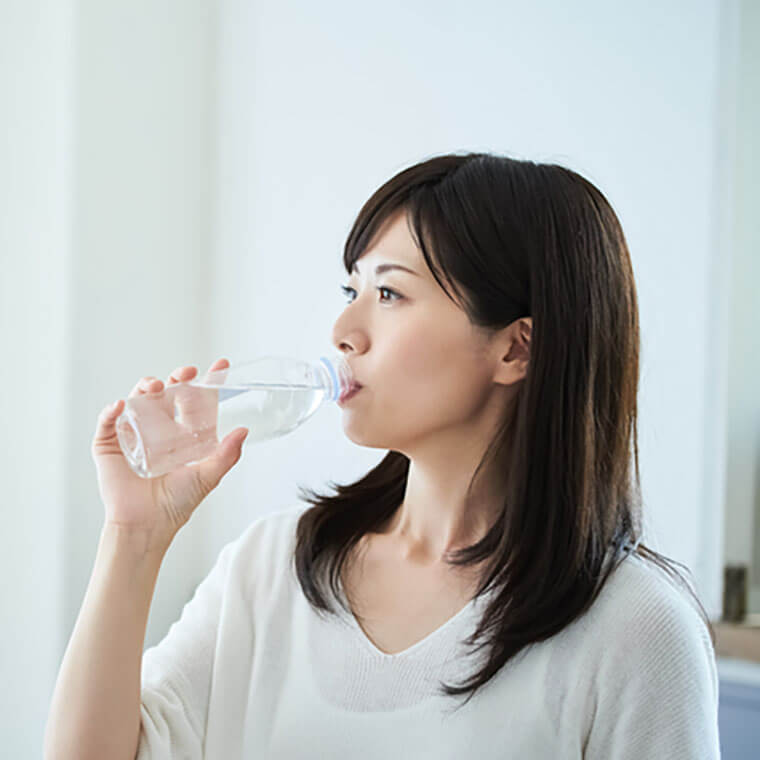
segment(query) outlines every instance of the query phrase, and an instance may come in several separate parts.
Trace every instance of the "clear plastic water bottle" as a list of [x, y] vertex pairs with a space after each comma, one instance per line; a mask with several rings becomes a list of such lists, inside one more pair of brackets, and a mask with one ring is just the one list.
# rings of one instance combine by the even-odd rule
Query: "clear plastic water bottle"
[[193, 381], [173, 384], [156, 393], [148, 393], [127, 399], [124, 410], [115, 423], [119, 444], [130, 466], [140, 477], [151, 478], [162, 475], [180, 466], [201, 460], [213, 454], [221, 440], [236, 427], [244, 426], [250, 429], [246, 441], [259, 441], [278, 437], [293, 431], [309, 418], [324, 401], [337, 401], [348, 396], [354, 385], [350, 368], [341, 354], [330, 358], [322, 357], [317, 361], [307, 361], [286, 357], [266, 356], [207, 374]]

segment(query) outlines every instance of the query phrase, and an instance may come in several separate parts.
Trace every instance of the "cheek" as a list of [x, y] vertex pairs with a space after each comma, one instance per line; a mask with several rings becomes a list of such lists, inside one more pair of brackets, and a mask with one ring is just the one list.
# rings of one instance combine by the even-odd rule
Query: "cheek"
[[382, 388], [383, 413], [394, 417], [394, 424], [399, 424], [398, 416], [416, 420], [459, 421], [470, 417], [481, 405], [489, 387], [483, 372], [482, 356], [479, 360], [468, 337], [451, 337], [453, 332], [438, 328], [434, 331], [430, 330], [424, 335], [407, 335], [395, 344], [392, 361], [389, 360], [389, 383]]
[[426, 382], [436, 375], [446, 370], [451, 361], [461, 353], [461, 336], [442, 318], [436, 319], [429, 315], [424, 321], [410, 320], [402, 325], [402, 329], [396, 330], [387, 344], [387, 349], [384, 353], [384, 366], [395, 375], [407, 375], [411, 382]]
[[401, 448], [405, 441], [471, 420], [481, 409], [490, 386], [484, 373], [484, 359], [471, 332], [461, 325], [447, 322], [445, 315], [420, 321], [410, 319], [392, 333], [383, 333], [381, 342], [375, 342], [373, 346], [376, 356], [371, 377], [372, 384], [344, 409], [342, 417], [344, 432], [354, 443], [380, 448]]
[[458, 325], [448, 325], [444, 319], [436, 323], [426, 324], [397, 336], [392, 345], [392, 358], [388, 361], [394, 373], [406, 374], [413, 385], [421, 384], [426, 387], [439, 384], [447, 386], [459, 376], [466, 377], [476, 371], [479, 363], [468, 333], [463, 335]]

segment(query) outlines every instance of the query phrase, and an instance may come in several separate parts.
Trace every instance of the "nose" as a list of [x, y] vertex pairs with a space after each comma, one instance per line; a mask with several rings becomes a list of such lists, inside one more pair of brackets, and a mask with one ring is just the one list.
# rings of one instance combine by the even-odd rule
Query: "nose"
[[342, 354], [359, 353], [363, 353], [367, 348], [368, 340], [366, 334], [362, 330], [355, 326], [348, 327], [343, 320], [344, 314], [336, 322], [332, 331], [332, 343]]
[[333, 338], [333, 344], [337, 349], [340, 352], [347, 355], [358, 353], [361, 349], [357, 347], [362, 342], [355, 332], [340, 339]]

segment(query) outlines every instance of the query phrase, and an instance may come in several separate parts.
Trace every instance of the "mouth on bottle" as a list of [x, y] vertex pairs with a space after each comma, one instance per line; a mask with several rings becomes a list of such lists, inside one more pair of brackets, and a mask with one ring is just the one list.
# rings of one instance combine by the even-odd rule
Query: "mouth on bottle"
[[357, 383], [354, 383], [343, 393], [339, 399], [339, 403], [344, 402], [352, 398], [364, 387]]

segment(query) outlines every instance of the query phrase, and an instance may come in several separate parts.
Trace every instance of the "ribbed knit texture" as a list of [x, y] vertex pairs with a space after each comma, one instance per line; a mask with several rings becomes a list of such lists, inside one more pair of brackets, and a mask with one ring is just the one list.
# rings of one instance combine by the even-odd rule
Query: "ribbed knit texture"
[[717, 673], [710, 638], [690, 600], [663, 572], [631, 554], [614, 573], [589, 611], [550, 640], [529, 646], [511, 661], [462, 709], [454, 711], [463, 699], [439, 695], [440, 681], [455, 684], [474, 673], [486, 654], [469, 652], [463, 640], [473, 632], [488, 598], [477, 598], [426, 638], [398, 654], [385, 654], [373, 644], [350, 613], [322, 618], [310, 607], [297, 582], [292, 563], [297, 518], [311, 505], [301, 504], [254, 521], [239, 538], [223, 547], [217, 562], [163, 640], [143, 654], [141, 706], [142, 725], [138, 760], [355, 758], [381, 760], [408, 758], [489, 758], [621, 760], [711, 760], [719, 757], [717, 723]]

